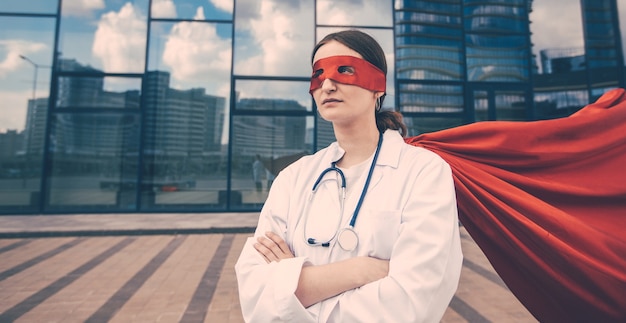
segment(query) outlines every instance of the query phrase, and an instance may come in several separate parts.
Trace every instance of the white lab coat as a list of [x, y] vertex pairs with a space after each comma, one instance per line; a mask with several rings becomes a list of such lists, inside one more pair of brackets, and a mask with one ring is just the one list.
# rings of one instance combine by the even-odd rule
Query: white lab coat
[[[321, 172], [342, 156], [344, 151], [335, 143], [311, 156], [304, 157], [281, 171], [275, 181], [261, 213], [255, 237], [264, 235], [265, 231], [274, 231], [283, 237], [297, 257], [267, 264], [252, 246], [256, 238], [248, 239], [235, 266], [239, 287], [239, 296], [244, 318], [248, 322], [439, 322], [457, 288], [462, 264], [462, 258], [454, 186], [449, 165], [437, 155], [425, 149], [407, 145], [397, 131], [387, 130], [368, 190], [355, 224], [359, 239], [358, 248], [351, 252], [344, 251], [334, 242], [330, 247], [308, 246], [303, 231], [306, 223], [306, 236], [313, 236], [321, 240], [332, 235], [337, 229], [335, 220], [339, 209], [335, 176], [329, 174], [319, 189], [307, 220], [304, 211], [313, 185]], [[304, 308], [294, 294], [302, 267], [306, 263], [314, 265], [330, 263], [356, 256], [370, 256], [390, 260], [388, 277]], [[340, 228], [348, 226], [367, 176], [362, 176], [358, 181], [348, 184], [356, 187], [347, 198]]]

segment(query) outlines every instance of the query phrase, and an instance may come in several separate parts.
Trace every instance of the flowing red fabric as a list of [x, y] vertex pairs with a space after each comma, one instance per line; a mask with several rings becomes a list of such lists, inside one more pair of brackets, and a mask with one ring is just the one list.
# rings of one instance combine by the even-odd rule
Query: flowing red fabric
[[626, 322], [626, 90], [616, 89], [606, 93], [595, 102], [566, 118], [528, 122], [493, 121], [481, 122], [407, 138], [408, 143], [426, 148], [438, 154], [451, 165], [455, 182], [460, 220], [512, 292], [537, 319], [543, 322]]

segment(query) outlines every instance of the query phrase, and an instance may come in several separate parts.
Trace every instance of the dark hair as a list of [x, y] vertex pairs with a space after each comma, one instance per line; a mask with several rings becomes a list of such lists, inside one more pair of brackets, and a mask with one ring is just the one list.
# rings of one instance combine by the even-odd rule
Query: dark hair
[[[329, 34], [319, 41], [313, 50], [311, 57], [312, 64], [315, 55], [319, 48], [332, 40], [336, 41], [357, 52], [366, 60], [383, 71], [386, 76], [387, 72], [387, 65], [384, 51], [376, 40], [371, 36], [363, 32], [356, 30], [346, 30]], [[382, 132], [388, 129], [399, 130], [404, 138], [407, 134], [407, 130], [406, 126], [403, 122], [401, 113], [396, 111], [379, 109], [376, 113], [376, 122], [378, 130]], [[382, 106], [386, 93], [380, 97], [380, 106]]]

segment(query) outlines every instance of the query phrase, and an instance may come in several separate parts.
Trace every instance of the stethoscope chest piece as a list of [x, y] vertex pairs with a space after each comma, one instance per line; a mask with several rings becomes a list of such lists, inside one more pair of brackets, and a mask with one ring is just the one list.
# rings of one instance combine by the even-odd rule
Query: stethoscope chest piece
[[357, 233], [353, 229], [349, 227], [350, 228], [345, 228], [340, 231], [337, 238], [337, 242], [342, 249], [349, 252], [355, 250], [357, 246], [359, 241]]

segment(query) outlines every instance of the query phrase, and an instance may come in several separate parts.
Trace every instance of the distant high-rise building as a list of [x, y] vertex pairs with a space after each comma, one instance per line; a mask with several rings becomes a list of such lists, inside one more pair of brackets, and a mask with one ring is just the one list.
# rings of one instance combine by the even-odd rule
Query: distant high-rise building
[[[256, 116], [241, 116], [234, 120], [232, 127], [238, 129], [233, 139], [233, 145], [237, 147], [237, 153], [244, 155], [253, 156], [257, 154], [266, 154], [269, 150], [273, 156], [266, 157], [276, 157], [299, 153], [308, 149], [305, 145], [306, 129], [306, 120], [302, 118], [292, 118], [285, 116], [262, 117]], [[237, 103], [237, 108], [243, 110], [302, 111], [306, 110], [306, 108], [294, 100], [253, 98], [240, 99]]]
[[33, 155], [39, 155], [43, 154], [45, 139], [46, 122], [47, 118], [48, 104], [48, 98], [39, 98], [37, 99], [28, 101], [28, 105], [26, 118], [26, 122], [24, 130], [24, 152]]

